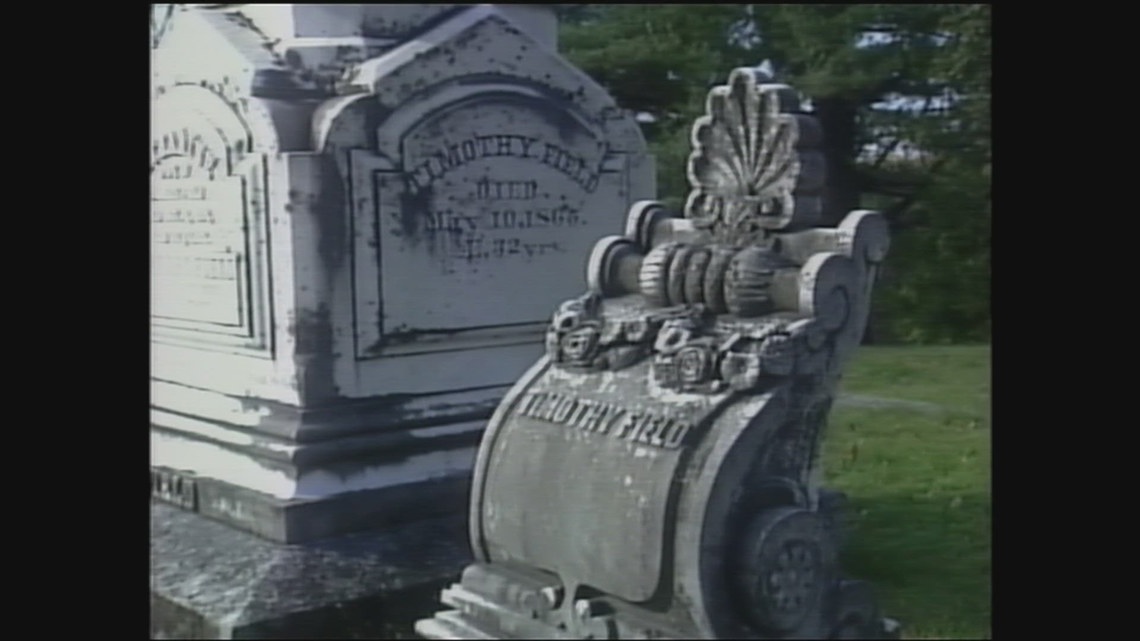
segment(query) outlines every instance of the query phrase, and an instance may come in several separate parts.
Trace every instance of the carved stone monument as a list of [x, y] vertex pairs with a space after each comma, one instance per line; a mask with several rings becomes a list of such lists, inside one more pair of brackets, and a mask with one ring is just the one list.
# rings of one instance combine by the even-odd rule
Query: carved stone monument
[[[293, 615], [378, 593], [380, 583], [407, 585], [452, 574], [470, 560], [461, 530], [480, 433], [505, 392], [541, 353], [550, 308], [579, 290], [580, 259], [598, 236], [621, 231], [611, 212], [654, 195], [654, 169], [637, 124], [601, 87], [558, 55], [553, 8], [540, 5], [221, 4], [152, 6], [152, 408], [150, 429], [153, 509], [152, 558], [156, 609], [194, 613], [198, 636], [269, 635], [272, 621], [289, 620], [292, 633], [311, 634]], [[424, 537], [427, 531], [454, 537], [451, 547]]]
[[417, 632], [426, 638], [888, 638], [898, 633], [898, 623], [881, 617], [868, 584], [844, 576], [836, 561], [842, 538], [842, 495], [818, 487], [816, 457], [843, 367], [860, 342], [876, 271], [888, 249], [887, 224], [875, 211], [853, 211], [835, 227], [821, 226], [821, 191], [825, 186], [819, 123], [799, 110], [796, 92], [752, 69], [737, 69], [708, 95], [707, 114], [695, 122], [688, 171], [692, 189], [682, 217], [674, 217], [654, 202], [640, 202], [629, 211], [625, 235], [602, 238], [588, 258], [587, 293], [558, 307], [547, 333], [547, 352], [503, 399], [482, 439], [470, 507], [470, 537], [476, 560], [441, 597], [453, 609], [417, 623]]

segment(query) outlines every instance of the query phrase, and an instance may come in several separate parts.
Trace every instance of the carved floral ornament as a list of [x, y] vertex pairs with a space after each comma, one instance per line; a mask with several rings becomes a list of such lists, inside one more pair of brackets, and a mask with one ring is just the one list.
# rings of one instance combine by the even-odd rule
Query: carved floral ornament
[[[693, 189], [681, 219], [649, 200], [632, 206], [624, 235], [600, 239], [586, 266], [590, 294], [564, 304], [556, 313], [547, 335], [548, 356], [559, 366], [588, 371], [621, 369], [651, 357], [651, 377], [662, 387], [700, 393], [755, 390], [784, 377], [820, 374], [837, 366], [834, 348], [857, 340], [865, 319], [875, 264], [883, 259], [887, 242], [885, 224], [875, 212], [851, 212], [838, 227], [818, 227], [824, 172], [819, 124], [811, 116], [799, 113], [795, 92], [754, 69], [736, 69], [726, 85], [710, 90], [706, 114], [694, 124], [688, 170]], [[630, 296], [625, 302], [610, 307], [608, 299]]]
[[718, 323], [703, 305], [673, 306], [624, 317], [606, 317], [601, 312], [602, 299], [594, 292], [563, 304], [556, 313], [547, 334], [547, 352], [553, 362], [561, 366], [586, 372], [624, 369], [652, 355], [652, 377], [663, 387], [693, 392], [716, 393], [732, 389], [743, 391], [756, 388], [765, 376], [783, 377], [792, 374], [796, 365], [792, 341], [808, 333], [810, 321], [790, 322], [779, 320], [747, 324]]

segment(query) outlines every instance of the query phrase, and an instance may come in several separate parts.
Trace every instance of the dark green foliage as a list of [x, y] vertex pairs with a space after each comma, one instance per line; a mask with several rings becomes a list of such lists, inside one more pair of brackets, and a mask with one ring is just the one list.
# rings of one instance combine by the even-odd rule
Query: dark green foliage
[[888, 320], [890, 335], [898, 341], [922, 343], [984, 342], [990, 339], [990, 214], [989, 178], [976, 168], [956, 159], [943, 166], [907, 212], [908, 229], [895, 234], [888, 272], [876, 292], [875, 305]]
[[[563, 5], [561, 47], [564, 54], [607, 88], [623, 107], [657, 118], [645, 131], [658, 161], [660, 198], [679, 208], [689, 190], [685, 170], [691, 121], [702, 113], [707, 88], [723, 82], [731, 68], [768, 62], [779, 80], [791, 84], [808, 96], [827, 135], [828, 170], [834, 190], [827, 203], [833, 218], [860, 206], [883, 210], [892, 224], [894, 247], [877, 301], [877, 337], [912, 342], [984, 341], [989, 339], [990, 159], [990, 10], [988, 5], [701, 5]], [[882, 108], [900, 96], [909, 97], [907, 109]], [[923, 150], [920, 155], [898, 155], [907, 146]]]

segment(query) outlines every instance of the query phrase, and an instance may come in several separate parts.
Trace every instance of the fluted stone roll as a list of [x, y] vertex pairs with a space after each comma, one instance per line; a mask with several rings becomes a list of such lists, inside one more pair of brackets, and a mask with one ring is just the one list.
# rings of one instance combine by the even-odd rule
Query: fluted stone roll
[[669, 302], [667, 284], [669, 267], [674, 255], [681, 247], [681, 243], [667, 243], [654, 248], [645, 256], [640, 270], [639, 281], [640, 290], [650, 304], [657, 306], [667, 306]]
[[684, 302], [688, 304], [707, 303], [705, 299], [703, 285], [713, 250], [707, 247], [697, 247], [688, 262], [685, 275], [684, 294]]
[[[669, 265], [666, 288], [670, 305], [678, 305], [685, 304], [685, 287], [689, 264], [692, 258], [698, 253], [699, 249], [695, 245], [682, 244], [673, 255]], [[690, 301], [696, 303], [701, 301]]]
[[732, 259], [725, 278], [724, 295], [729, 311], [742, 318], [759, 316], [774, 310], [769, 290], [773, 275], [781, 264], [777, 257], [768, 250], [758, 246], [750, 246], [738, 252]]
[[731, 261], [735, 254], [731, 249], [721, 246], [713, 246], [711, 252], [710, 260], [707, 266], [702, 285], [704, 300], [707, 307], [714, 313], [723, 314], [729, 311], [725, 296], [725, 277]]

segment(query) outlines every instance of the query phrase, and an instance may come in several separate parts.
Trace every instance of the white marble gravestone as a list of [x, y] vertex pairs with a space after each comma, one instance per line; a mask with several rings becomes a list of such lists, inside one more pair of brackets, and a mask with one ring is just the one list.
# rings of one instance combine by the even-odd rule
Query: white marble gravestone
[[467, 484], [480, 432], [504, 392], [540, 354], [550, 308], [581, 291], [584, 257], [597, 237], [619, 233], [630, 204], [655, 196], [653, 166], [637, 124], [598, 85], [557, 55], [554, 11], [540, 5], [277, 5], [154, 5], [152, 144], [152, 489], [155, 497], [278, 541], [298, 542], [465, 508]]

